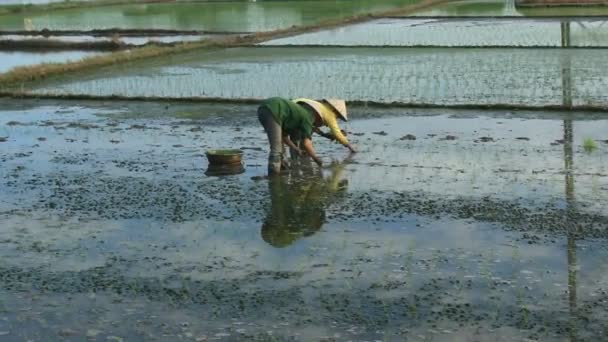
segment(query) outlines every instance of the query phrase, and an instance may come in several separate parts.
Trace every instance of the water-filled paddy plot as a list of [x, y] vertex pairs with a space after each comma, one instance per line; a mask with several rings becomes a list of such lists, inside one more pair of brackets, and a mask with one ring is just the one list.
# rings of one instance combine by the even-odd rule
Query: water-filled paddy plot
[[225, 35], [209, 35], [156, 35], [124, 36], [112, 37], [111, 35], [103, 36], [71, 35], [26, 35], [22, 34], [18, 35], [12, 34], [7, 34], [5, 35], [0, 35], [0, 42], [5, 41], [50, 41], [70, 43], [89, 43], [108, 42], [115, 41], [124, 43], [130, 45], [144, 45], [151, 42], [162, 43], [172, 43], [194, 41], [209, 38], [220, 38]]
[[316, 98], [330, 96], [354, 100], [450, 105], [457, 104], [505, 104], [538, 106], [563, 104], [563, 70], [566, 65], [571, 74], [570, 92], [573, 103], [579, 105], [607, 105], [608, 95], [603, 90], [608, 84], [608, 56], [606, 50], [596, 49], [556, 50], [536, 49], [520, 49], [392, 48], [388, 49], [366, 48], [308, 48], [255, 47], [251, 48], [237, 48], [212, 52], [204, 51], [123, 67], [110, 68], [82, 78], [39, 86], [34, 92], [41, 94], [69, 94], [174, 97], [262, 98], [279, 94], [292, 97], [305, 96]]
[[263, 45], [317, 45], [360, 46], [364, 45], [375, 46], [414, 46], [471, 47], [562, 47], [562, 34], [561, 25], [567, 22], [570, 26], [570, 47], [608, 47], [608, 17], [601, 19], [518, 19], [513, 18], [505, 19], [490, 18], [480, 19], [400, 19], [394, 18], [371, 21], [360, 24], [270, 41]]
[[41, 63], [57, 63], [71, 61], [76, 61], [88, 56], [99, 54], [94, 52], [72, 51], [50, 52], [41, 53], [39, 52], [0, 51], [0, 73], [6, 72], [16, 67], [29, 66], [37, 65]]

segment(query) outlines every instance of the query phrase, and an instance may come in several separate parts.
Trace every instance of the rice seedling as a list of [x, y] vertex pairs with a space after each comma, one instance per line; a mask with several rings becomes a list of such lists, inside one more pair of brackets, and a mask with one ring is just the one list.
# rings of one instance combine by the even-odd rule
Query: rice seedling
[[591, 138], [585, 138], [583, 142], [583, 147], [586, 152], [590, 153], [596, 150], [598, 146], [595, 140]]

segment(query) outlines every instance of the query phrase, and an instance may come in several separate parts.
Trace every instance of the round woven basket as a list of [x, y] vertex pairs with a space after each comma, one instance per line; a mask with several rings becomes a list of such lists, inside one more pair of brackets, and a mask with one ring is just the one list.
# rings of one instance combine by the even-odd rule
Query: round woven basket
[[232, 165], [241, 164], [242, 160], [243, 151], [235, 149], [230, 150], [210, 150], [205, 153], [209, 162], [209, 166], [213, 166]]

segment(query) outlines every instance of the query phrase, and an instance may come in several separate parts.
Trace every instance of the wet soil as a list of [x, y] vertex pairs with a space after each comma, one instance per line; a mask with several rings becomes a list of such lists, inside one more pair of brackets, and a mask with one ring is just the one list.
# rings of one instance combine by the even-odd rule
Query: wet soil
[[[0, 137], [9, 137], [0, 150], [0, 218], [4, 224], [0, 236], [0, 310], [0, 332], [4, 340], [179, 340], [330, 341], [396, 340], [602, 340], [608, 316], [608, 258], [607, 173], [605, 144], [592, 154], [583, 153], [584, 138], [605, 139], [608, 120], [597, 114], [579, 114], [350, 108], [352, 122], [345, 128], [361, 152], [351, 157], [338, 146], [315, 137], [315, 145], [328, 166], [320, 171], [303, 161], [280, 178], [265, 179], [266, 139], [251, 105], [200, 105], [179, 103], [6, 101], [0, 113]], [[235, 176], [207, 177], [204, 150], [242, 148], [246, 172]], [[400, 140], [409, 134], [417, 140]], [[550, 145], [559, 138], [564, 144]]]

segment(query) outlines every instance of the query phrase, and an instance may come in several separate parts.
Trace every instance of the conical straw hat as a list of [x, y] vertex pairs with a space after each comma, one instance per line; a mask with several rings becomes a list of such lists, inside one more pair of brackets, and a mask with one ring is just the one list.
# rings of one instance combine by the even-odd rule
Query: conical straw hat
[[340, 99], [323, 99], [323, 101], [327, 103], [338, 115], [342, 120], [347, 121], [348, 121], [348, 115], [347, 113], [345, 101]]
[[322, 104], [316, 101], [307, 99], [296, 99], [295, 102], [299, 104], [303, 103], [309, 106], [316, 112], [317, 116], [321, 118], [321, 120], [325, 125], [325, 119], [323, 115], [323, 111]]

